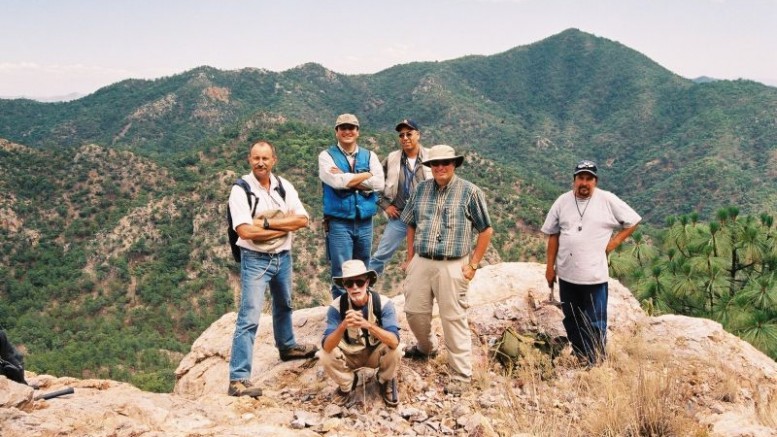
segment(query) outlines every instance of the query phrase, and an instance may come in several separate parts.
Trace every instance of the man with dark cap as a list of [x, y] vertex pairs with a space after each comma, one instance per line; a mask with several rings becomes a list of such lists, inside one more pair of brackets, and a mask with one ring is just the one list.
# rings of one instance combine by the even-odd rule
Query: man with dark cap
[[[463, 163], [464, 158], [447, 145], [436, 145], [431, 148], [423, 165], [431, 167], [433, 179], [422, 181], [409, 199], [400, 218], [408, 225], [407, 237], [408, 247], [405, 288], [405, 311], [408, 324], [418, 343], [405, 350], [405, 357], [413, 359], [426, 359], [437, 354], [436, 339], [431, 330], [433, 304], [437, 301], [451, 375], [444, 389], [447, 394], [460, 395], [470, 385], [472, 374], [472, 342], [466, 311], [468, 307], [467, 296], [469, 282], [473, 279], [490, 242], [493, 231], [483, 191], [475, 185], [455, 175], [455, 169]], [[473, 232], [477, 234], [474, 250], [472, 246]]]
[[[318, 159], [318, 169], [323, 189], [323, 208], [326, 237], [327, 253], [330, 261], [332, 278], [340, 276], [342, 272], [342, 265], [346, 260], [357, 259], [362, 260], [365, 265], [369, 265], [373, 235], [373, 217], [377, 212], [378, 193], [384, 188], [383, 170], [379, 159], [375, 153], [358, 145], [359, 131], [359, 121], [354, 114], [341, 114], [337, 119], [335, 125], [336, 143], [320, 153]], [[333, 283], [331, 289], [333, 300], [346, 292], [343, 288]]]
[[562, 308], [565, 317], [563, 323], [575, 355], [589, 365], [596, 365], [604, 358], [606, 341], [608, 288], [609, 273], [607, 256], [635, 231], [641, 218], [634, 210], [613, 193], [597, 188], [598, 179], [597, 166], [592, 160], [582, 160], [574, 167], [573, 189], [561, 195], [553, 204], [541, 229], [547, 236], [546, 280], [551, 288], [558, 277]]
[[404, 119], [396, 125], [395, 129], [398, 133], [400, 149], [391, 152], [382, 163], [385, 176], [385, 185], [378, 202], [388, 219], [387, 223], [377, 249], [371, 258], [369, 267], [380, 275], [389, 261], [405, 239], [407, 234], [407, 225], [399, 218], [410, 196], [419, 182], [426, 179], [431, 179], [431, 169], [421, 164], [430, 150], [421, 146], [420, 141], [421, 134], [417, 124], [411, 119]]

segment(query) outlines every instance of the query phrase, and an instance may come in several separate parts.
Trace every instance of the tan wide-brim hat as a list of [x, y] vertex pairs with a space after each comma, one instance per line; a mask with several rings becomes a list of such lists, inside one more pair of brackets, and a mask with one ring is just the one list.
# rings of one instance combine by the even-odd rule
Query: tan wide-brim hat
[[432, 162], [436, 161], [451, 160], [455, 160], [455, 167], [459, 167], [463, 162], [465, 158], [461, 155], [457, 155], [452, 147], [447, 145], [434, 145], [430, 150], [425, 161], [422, 162], [423, 165], [429, 167]]
[[369, 280], [369, 284], [370, 286], [374, 285], [377, 279], [377, 275], [376, 271], [367, 269], [362, 260], [349, 260], [342, 264], [342, 276], [332, 277], [334, 283], [339, 286], [343, 286], [343, 280], [367, 274]]

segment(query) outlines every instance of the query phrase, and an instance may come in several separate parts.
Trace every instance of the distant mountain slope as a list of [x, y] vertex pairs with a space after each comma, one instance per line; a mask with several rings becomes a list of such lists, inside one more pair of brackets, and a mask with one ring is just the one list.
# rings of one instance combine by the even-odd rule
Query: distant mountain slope
[[[601, 186], [622, 196], [652, 224], [660, 224], [667, 215], [697, 211], [708, 215], [723, 205], [738, 204], [744, 213], [775, 210], [777, 196], [777, 89], [746, 81], [720, 81], [699, 84], [683, 79], [621, 44], [572, 29], [536, 43], [491, 56], [471, 56], [450, 61], [403, 64], [372, 75], [343, 76], [311, 63], [280, 73], [254, 69], [223, 71], [204, 66], [175, 76], [150, 81], [126, 80], [69, 103], [41, 103], [28, 100], [0, 100], [0, 278], [0, 323], [34, 353], [29, 364], [39, 371], [130, 380], [147, 388], [171, 388], [170, 368], [200, 331], [234, 305], [238, 269], [229, 257], [224, 228], [224, 206], [231, 183], [246, 171], [245, 154], [251, 139], [267, 138], [279, 148], [278, 171], [296, 185], [312, 218], [311, 226], [297, 234], [295, 256], [295, 305], [318, 305], [327, 299], [328, 263], [322, 246], [320, 182], [317, 177], [316, 155], [333, 141], [332, 123], [338, 113], [355, 112], [362, 122], [361, 144], [383, 156], [397, 147], [393, 125], [407, 115], [421, 123], [423, 144], [451, 143], [468, 158], [458, 172], [485, 190], [495, 231], [488, 261], [543, 260], [545, 245], [537, 230], [553, 199], [570, 185], [572, 164], [584, 157], [600, 161]], [[397, 267], [400, 251], [380, 282], [385, 291], [394, 290], [403, 277]], [[376, 241], [380, 235], [385, 218], [376, 218]]]
[[[128, 151], [92, 144], [71, 148], [33, 148], [0, 139], [0, 190], [7, 194], [0, 198], [0, 302], [0, 324], [29, 351], [28, 367], [42, 373], [56, 372], [83, 377], [95, 376], [126, 380], [155, 391], [172, 389], [172, 368], [194, 338], [218, 316], [230, 311], [238, 298], [238, 267], [231, 258], [226, 238], [225, 204], [231, 184], [248, 170], [245, 158], [250, 138], [266, 138], [278, 147], [280, 162], [275, 170], [294, 183], [311, 217], [311, 226], [295, 233], [294, 269], [297, 276], [293, 298], [296, 308], [326, 304], [329, 298], [329, 266], [322, 243], [321, 183], [318, 179], [315, 155], [331, 141], [331, 129], [280, 120], [274, 115], [257, 114], [245, 120], [239, 129], [209, 140], [192, 152], [151, 158]], [[542, 241], [525, 228], [536, 225], [542, 211], [531, 196], [519, 196], [518, 174], [508, 169], [498, 171], [495, 163], [471, 152], [460, 174], [478, 183], [489, 193], [491, 218], [498, 232], [486, 257], [491, 262], [510, 259], [539, 259]], [[395, 290], [403, 277], [397, 266], [406, 253], [401, 249], [384, 274], [379, 287], [383, 291]], [[361, 143], [368, 147], [393, 141], [393, 137], [363, 134]], [[517, 222], [517, 211], [531, 211], [535, 219], [532, 223]], [[381, 234], [385, 219], [376, 217], [375, 245]]]
[[[698, 83], [677, 76], [642, 55], [618, 43], [571, 28], [539, 42], [491, 56], [472, 56], [444, 62], [424, 62], [396, 66], [372, 75], [341, 75], [311, 63], [280, 73], [256, 69], [221, 71], [205, 66], [174, 76], [150, 81], [126, 80], [73, 102], [47, 104], [23, 100], [0, 100], [0, 136], [32, 147], [69, 147], [92, 143], [155, 155], [184, 154], [213, 138], [234, 132], [255, 113], [271, 114], [279, 119], [329, 127], [337, 113], [353, 112], [360, 116], [366, 132], [389, 132], [397, 119], [410, 115], [422, 125], [425, 144], [446, 143], [477, 152], [519, 172], [524, 186], [533, 186], [539, 198], [548, 201], [568, 185], [570, 166], [582, 157], [598, 160], [602, 166], [602, 183], [636, 205], [648, 220], [658, 223], [667, 215], [697, 211], [707, 215], [723, 205], [738, 203], [748, 210], [768, 209], [774, 200], [777, 139], [777, 89], [746, 81]], [[701, 176], [714, 169], [718, 175], [712, 186]]]

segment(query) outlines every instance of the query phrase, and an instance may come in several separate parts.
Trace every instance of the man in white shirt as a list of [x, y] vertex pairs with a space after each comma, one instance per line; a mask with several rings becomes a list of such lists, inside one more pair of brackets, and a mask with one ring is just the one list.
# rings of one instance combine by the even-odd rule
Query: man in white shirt
[[318, 347], [312, 344], [297, 344], [292, 326], [292, 310], [291, 302], [293, 261], [291, 251], [294, 231], [307, 226], [309, 218], [296, 190], [289, 181], [273, 174], [272, 170], [277, 161], [276, 149], [269, 142], [259, 141], [252, 145], [247, 159], [252, 171], [241, 178], [250, 186], [250, 203], [243, 188], [235, 184], [230, 194], [229, 203], [233, 226], [239, 237], [237, 242], [241, 256], [241, 298], [233, 340], [229, 365], [229, 395], [257, 397], [262, 395], [261, 389], [250, 382], [254, 342], [264, 301], [265, 290], [269, 287], [272, 298], [273, 331], [276, 346], [283, 361], [314, 357]]
[[563, 312], [565, 316], [564, 325], [575, 354], [590, 365], [597, 365], [604, 357], [606, 341], [608, 286], [609, 274], [607, 256], [635, 231], [641, 218], [634, 210], [613, 193], [597, 188], [598, 177], [596, 163], [584, 159], [576, 165], [574, 171], [573, 190], [563, 194], [554, 202], [541, 229], [547, 236], [546, 280], [551, 288], [558, 277]]

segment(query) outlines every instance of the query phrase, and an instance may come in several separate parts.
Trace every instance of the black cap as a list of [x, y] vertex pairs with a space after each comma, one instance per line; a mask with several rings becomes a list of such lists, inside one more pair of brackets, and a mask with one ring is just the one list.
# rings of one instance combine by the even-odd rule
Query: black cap
[[580, 173], [587, 172], [598, 178], [597, 171], [597, 166], [595, 162], [588, 160], [582, 160], [576, 164], [574, 171], [574, 176]]
[[417, 123], [414, 120], [410, 119], [404, 119], [396, 125], [395, 130], [399, 132], [403, 126], [410, 128], [412, 130], [419, 130]]

